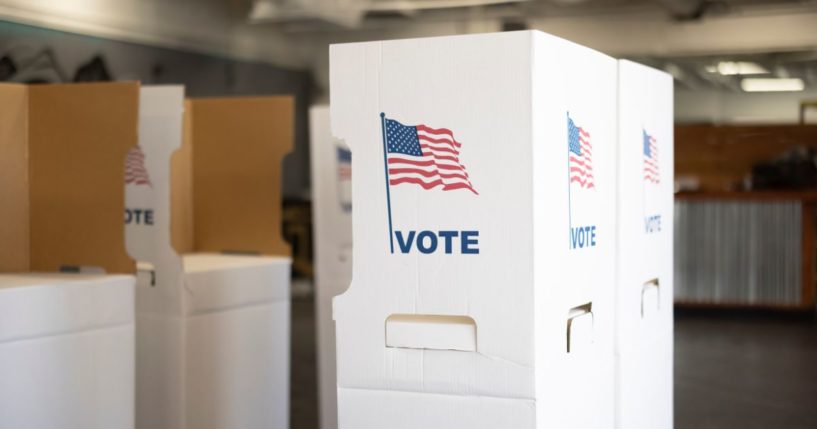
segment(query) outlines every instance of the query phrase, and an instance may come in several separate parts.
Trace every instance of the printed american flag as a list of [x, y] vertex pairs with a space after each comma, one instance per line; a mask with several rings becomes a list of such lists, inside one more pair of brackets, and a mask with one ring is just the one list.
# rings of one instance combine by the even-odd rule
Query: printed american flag
[[462, 144], [454, 139], [452, 130], [441, 128], [437, 129], [424, 125], [409, 126], [392, 119], [385, 118], [385, 137], [386, 141], [389, 185], [397, 185], [406, 183], [418, 185], [427, 190], [439, 187], [444, 191], [466, 189], [477, 194], [463, 165], [458, 161]]
[[341, 181], [351, 181], [351, 151], [344, 148], [338, 147], [336, 148], [337, 164], [337, 169], [338, 179]]
[[590, 134], [581, 127], [577, 126], [572, 119], [568, 117], [569, 174], [570, 182], [579, 184], [582, 188], [593, 189], [595, 185], [592, 164], [592, 146], [590, 138]]
[[660, 183], [658, 156], [658, 148], [654, 137], [647, 134], [646, 130], [643, 130], [643, 140], [644, 162], [644, 181], [656, 184]]
[[144, 164], [145, 156], [141, 149], [141, 147], [137, 145], [129, 150], [126, 157], [125, 174], [125, 183], [128, 184], [143, 185], [152, 186], [149, 176]]

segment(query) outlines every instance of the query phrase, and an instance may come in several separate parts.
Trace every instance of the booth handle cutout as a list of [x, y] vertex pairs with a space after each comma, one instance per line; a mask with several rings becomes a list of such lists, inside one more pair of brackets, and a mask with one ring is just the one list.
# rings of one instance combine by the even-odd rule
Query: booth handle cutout
[[385, 344], [387, 348], [406, 348], [413, 349], [446, 350], [475, 352], [477, 343], [476, 330], [476, 323], [472, 317], [461, 315], [396, 314], [392, 314], [385, 320]]
[[[594, 321], [594, 316], [592, 310], [592, 301], [572, 308], [568, 312], [567, 318], [566, 339], [566, 349], [567, 353], [571, 353], [571, 347], [573, 342], [574, 331], [576, 327], [585, 325], [587, 323], [582, 323], [589, 318], [590, 328], [590, 332], [588, 333], [590, 342], [592, 342], [593, 327]], [[581, 335], [580, 333], [575, 335]]]
[[641, 314], [642, 320], [645, 316], [645, 310], [647, 302], [646, 303], [645, 297], [654, 295], [655, 299], [655, 306], [656, 310], [660, 310], [660, 287], [658, 278], [653, 278], [643, 283], [641, 290]]

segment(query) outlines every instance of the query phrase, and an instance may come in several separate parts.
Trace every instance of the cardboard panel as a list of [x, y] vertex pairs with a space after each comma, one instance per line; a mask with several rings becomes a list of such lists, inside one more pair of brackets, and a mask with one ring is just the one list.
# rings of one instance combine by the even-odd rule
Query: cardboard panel
[[27, 139], [28, 89], [24, 85], [0, 84], [0, 272], [27, 271], [29, 266], [28, 235], [28, 170], [26, 137]]
[[288, 96], [272, 97], [191, 100], [189, 104], [192, 122], [189, 130], [193, 140], [192, 164], [194, 221], [193, 226], [195, 251], [226, 251], [249, 252], [271, 255], [290, 255], [290, 248], [281, 235], [281, 165], [284, 155], [291, 150], [293, 142], [293, 98]]
[[171, 243], [174, 249], [180, 254], [190, 253], [194, 251], [193, 221], [192, 152], [192, 138], [191, 101], [186, 99], [183, 123], [183, 136], [181, 148], [174, 153], [171, 158], [171, 181], [170, 185], [171, 211]]
[[137, 143], [139, 83], [108, 83], [96, 84], [31, 86], [29, 90], [30, 221], [31, 271], [56, 271], [65, 265], [102, 267], [107, 273], [129, 273], [134, 271], [134, 264], [125, 251], [123, 218], [124, 208], [124, 165], [127, 151]]

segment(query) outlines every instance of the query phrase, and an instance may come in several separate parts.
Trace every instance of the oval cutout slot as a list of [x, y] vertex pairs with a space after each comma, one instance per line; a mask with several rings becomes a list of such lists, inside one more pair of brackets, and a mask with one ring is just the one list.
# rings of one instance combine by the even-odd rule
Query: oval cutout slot
[[473, 318], [466, 316], [410, 314], [393, 314], [386, 319], [385, 336], [386, 347], [395, 348], [425, 349], [434, 350], [476, 351], [476, 324]]

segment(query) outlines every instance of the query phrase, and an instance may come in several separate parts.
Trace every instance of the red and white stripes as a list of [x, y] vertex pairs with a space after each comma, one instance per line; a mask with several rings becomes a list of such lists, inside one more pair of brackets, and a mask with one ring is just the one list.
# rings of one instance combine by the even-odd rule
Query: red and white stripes
[[455, 139], [452, 132], [448, 129], [442, 128], [437, 129], [422, 125], [416, 125], [416, 131], [422, 153], [421, 157], [397, 153], [389, 153], [388, 162], [389, 184], [394, 185], [409, 183], [417, 184], [425, 189], [440, 187], [445, 191], [460, 189], [466, 189], [478, 195], [471, 182], [468, 174], [459, 159], [459, 152], [462, 144]]

